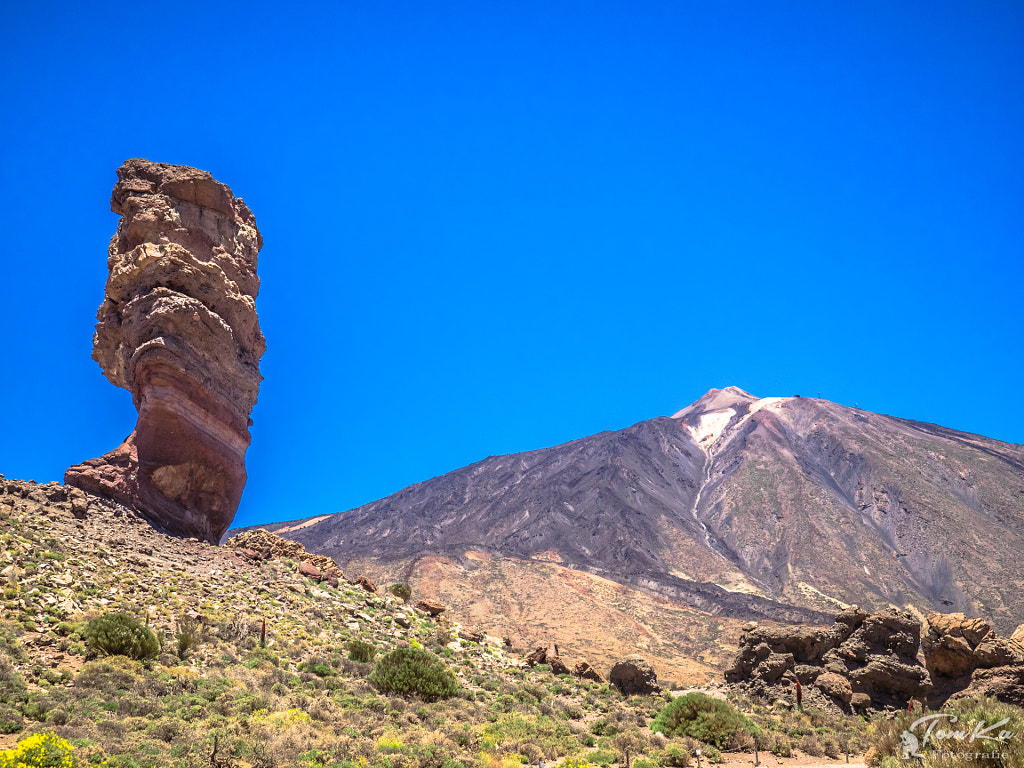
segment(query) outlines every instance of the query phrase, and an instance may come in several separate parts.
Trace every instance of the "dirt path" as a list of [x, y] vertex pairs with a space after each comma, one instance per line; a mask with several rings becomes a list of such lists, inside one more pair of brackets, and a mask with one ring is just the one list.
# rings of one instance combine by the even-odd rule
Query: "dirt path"
[[[786, 758], [777, 757], [769, 753], [759, 753], [760, 765], [766, 768], [837, 768], [841, 766], [851, 768], [866, 768], [861, 756], [851, 756], [849, 763], [844, 757], [835, 760], [824, 757], [817, 757], [806, 755], [802, 755]], [[701, 761], [701, 768], [752, 768], [754, 764], [754, 753], [723, 753], [723, 763], [716, 765]], [[696, 762], [692, 762], [690, 768], [696, 768]]]

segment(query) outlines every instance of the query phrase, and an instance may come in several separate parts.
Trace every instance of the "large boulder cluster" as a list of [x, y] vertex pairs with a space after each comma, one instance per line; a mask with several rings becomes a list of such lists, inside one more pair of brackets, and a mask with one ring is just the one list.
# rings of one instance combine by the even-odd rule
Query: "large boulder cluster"
[[929, 703], [940, 703], [950, 698], [988, 695], [1019, 706], [1024, 706], [1024, 625], [1019, 626], [1010, 638], [1000, 638], [989, 624], [982, 619], [970, 618], [962, 613], [941, 614], [933, 613], [927, 616], [928, 630], [922, 641], [926, 664], [934, 686]]
[[[240, 532], [226, 541], [224, 546], [235, 550], [245, 559], [252, 561], [260, 561], [289, 559], [299, 563], [299, 571], [306, 577], [319, 582], [326, 582], [337, 588], [345, 576], [335, 561], [327, 556], [308, 552], [301, 543], [284, 538], [260, 528]], [[375, 593], [375, 589], [366, 591]]]
[[837, 615], [832, 627], [780, 626], [762, 627], [750, 626], [741, 638], [739, 652], [726, 674], [727, 681], [760, 698], [796, 703], [799, 693], [806, 702], [847, 711], [866, 709], [905, 708], [911, 700], [921, 700], [932, 687], [928, 672], [918, 658], [922, 624], [911, 614], [891, 607], [870, 615], [854, 606]]

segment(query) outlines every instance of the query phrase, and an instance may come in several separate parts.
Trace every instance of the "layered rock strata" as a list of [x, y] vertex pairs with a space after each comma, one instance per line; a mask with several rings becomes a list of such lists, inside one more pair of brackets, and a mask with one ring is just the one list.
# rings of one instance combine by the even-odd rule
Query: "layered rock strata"
[[854, 607], [839, 613], [831, 627], [751, 627], [743, 634], [737, 656], [726, 674], [726, 681], [737, 685], [750, 694], [768, 699], [795, 701], [797, 682], [802, 685], [804, 701], [827, 706], [831, 705], [848, 712], [852, 708], [906, 708], [909, 701], [922, 699], [932, 687], [929, 675], [917, 658], [921, 637], [921, 624], [908, 612], [890, 608], [871, 615]]
[[131, 159], [119, 168], [110, 208], [122, 217], [110, 245], [105, 297], [98, 311], [93, 356], [110, 382], [131, 392], [139, 417], [133, 433], [115, 450], [67, 469], [64, 482], [133, 506], [167, 531], [217, 544], [234, 518], [246, 480], [245, 454], [250, 442], [250, 413], [256, 402], [260, 383], [259, 361], [265, 349], [254, 303], [258, 293], [257, 258], [263, 242], [251, 210], [224, 185], [200, 169]]

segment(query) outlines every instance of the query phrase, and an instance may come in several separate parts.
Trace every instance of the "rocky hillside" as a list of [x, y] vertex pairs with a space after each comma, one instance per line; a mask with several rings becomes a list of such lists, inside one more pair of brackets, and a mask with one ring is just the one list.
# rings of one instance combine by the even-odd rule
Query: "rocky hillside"
[[[281, 768], [323, 766], [342, 768], [508, 768], [544, 759], [553, 766], [565, 760], [580, 768], [610, 768], [632, 757], [634, 767], [686, 766], [699, 747], [708, 760], [726, 751], [727, 765], [750, 765], [754, 746], [777, 755], [779, 765], [842, 764], [844, 752], [862, 753], [869, 745], [866, 722], [780, 708], [747, 707], [758, 728], [736, 727], [737, 719], [699, 743], [689, 736], [655, 733], [653, 719], [671, 697], [663, 693], [626, 695], [576, 664], [566, 649], [545, 652], [533, 668], [501, 639], [477, 633], [414, 594], [409, 603], [288, 541], [265, 535], [249, 536], [226, 547], [166, 535], [130, 508], [73, 487], [6, 480], [0, 475], [0, 574], [4, 578], [0, 624], [0, 750], [27, 750], [33, 733], [55, 734], [61, 741], [48, 756], [55, 762], [64, 743], [73, 747], [77, 765], [116, 768]], [[414, 669], [390, 683], [423, 682], [424, 657], [450, 681], [443, 695], [395, 692], [381, 682], [387, 659], [397, 652], [418, 654]], [[136, 633], [155, 633], [149, 650], [119, 641], [130, 634], [93, 635], [90, 628], [113, 615], [136, 620]], [[653, 680], [653, 670], [640, 662], [618, 664], [622, 680]], [[556, 675], [558, 657], [574, 667], [574, 674]], [[705, 691], [722, 700], [729, 694], [721, 684]]]
[[360, 508], [266, 527], [346, 564], [420, 581], [466, 605], [494, 600], [478, 588], [492, 581], [497, 567], [536, 584], [539, 591], [504, 595], [513, 604], [551, 600], [561, 587], [544, 588], [536, 573], [546, 569], [548, 584], [564, 583], [582, 573], [627, 587], [632, 595], [652, 596], [714, 616], [722, 626], [747, 619], [827, 623], [835, 611], [856, 603], [872, 611], [893, 604], [918, 613], [959, 611], [989, 619], [1000, 631], [1011, 632], [1024, 618], [1024, 479], [1024, 447], [799, 396], [759, 398], [732, 387], [712, 391], [679, 413], [546, 449], [488, 459], [408, 488]]

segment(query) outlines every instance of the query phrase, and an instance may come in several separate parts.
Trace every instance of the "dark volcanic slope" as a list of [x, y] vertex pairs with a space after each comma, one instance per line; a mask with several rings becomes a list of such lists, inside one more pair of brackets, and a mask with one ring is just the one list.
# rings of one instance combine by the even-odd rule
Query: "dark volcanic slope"
[[713, 391], [671, 418], [660, 418], [543, 450], [488, 459], [409, 488], [377, 502], [300, 527], [283, 523], [269, 527], [341, 562], [368, 557], [391, 562], [439, 553], [469, 563], [463, 553], [477, 549], [501, 556], [552, 560], [668, 596], [713, 613], [735, 616], [763, 616], [786, 621], [816, 621], [840, 602], [876, 607], [890, 603], [984, 615], [1006, 632], [1024, 619], [1024, 449], [977, 436], [802, 398], [756, 398], [735, 388]]

